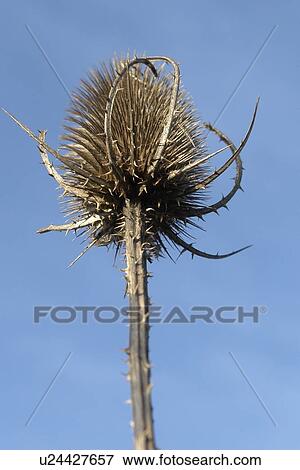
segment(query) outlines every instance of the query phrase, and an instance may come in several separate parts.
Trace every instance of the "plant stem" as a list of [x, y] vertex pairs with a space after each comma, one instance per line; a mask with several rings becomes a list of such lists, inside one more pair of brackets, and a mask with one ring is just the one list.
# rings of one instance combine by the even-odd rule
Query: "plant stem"
[[124, 210], [125, 220], [125, 235], [127, 270], [127, 291], [129, 298], [129, 310], [130, 328], [128, 353], [129, 357], [129, 374], [130, 380], [135, 449], [155, 449], [153, 423], [151, 397], [151, 389], [149, 351], [149, 301], [147, 285], [147, 265], [146, 256], [144, 248], [144, 219], [140, 203], [127, 200]]

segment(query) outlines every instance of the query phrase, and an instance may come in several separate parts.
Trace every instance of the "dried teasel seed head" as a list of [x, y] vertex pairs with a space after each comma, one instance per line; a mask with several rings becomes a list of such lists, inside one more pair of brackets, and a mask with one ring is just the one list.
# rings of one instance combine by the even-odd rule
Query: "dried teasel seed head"
[[[62, 154], [54, 150], [45, 143], [45, 130], [37, 136], [10, 114], [11, 118], [38, 143], [42, 159], [50, 176], [54, 177], [63, 191], [62, 197], [66, 203], [65, 211], [70, 220], [68, 224], [43, 228], [38, 232], [74, 230], [87, 237], [89, 244], [76, 260], [92, 246], [114, 245], [118, 251], [125, 238], [125, 228], [124, 209], [128, 201], [139, 203], [144, 220], [145, 229], [143, 247], [149, 259], [167, 253], [166, 240], [185, 251], [208, 258], [218, 259], [230, 256], [246, 248], [222, 255], [211, 255], [197, 249], [185, 240], [188, 226], [196, 226], [194, 219], [209, 213], [217, 213], [221, 207], [227, 208], [227, 204], [241, 186], [242, 166], [240, 155], [252, 131], [258, 106], [257, 102], [251, 123], [245, 136], [238, 148], [220, 131], [210, 124], [201, 123], [190, 98], [180, 84], [180, 72], [177, 62], [167, 57], [128, 57], [114, 60], [108, 65], [92, 71], [73, 95], [72, 102], [66, 118], [65, 133], [62, 137]], [[235, 162], [236, 174], [232, 190], [213, 205], [207, 205], [209, 186]], [[204, 129], [214, 132], [226, 146], [208, 155]], [[231, 157], [216, 170], [209, 173], [208, 160], [227, 149], [231, 150]], [[60, 173], [49, 160], [47, 151], [60, 161]]]
[[[68, 201], [72, 211], [76, 208], [80, 217], [88, 217], [99, 216], [99, 230], [92, 230], [91, 237], [97, 239], [97, 244], [118, 243], [124, 240], [124, 207], [126, 199], [139, 200], [144, 210], [146, 226], [145, 246], [149, 254], [158, 254], [163, 247], [161, 239], [167, 236], [169, 231], [181, 231], [191, 209], [201, 208], [205, 199], [205, 189], [194, 189], [208, 174], [207, 165], [197, 163], [207, 155], [203, 128], [187, 93], [175, 83], [174, 71], [179, 83], [179, 73], [176, 64], [172, 71], [166, 72], [163, 67], [154, 68], [154, 60], [141, 58], [134, 63], [128, 59], [117, 59], [108, 66], [93, 70], [74, 94], [72, 104], [67, 117], [66, 132], [63, 138], [65, 152], [64, 178], [67, 183], [78, 188], [84, 188], [90, 195], [89, 199], [72, 197]], [[161, 141], [169, 118], [170, 126], [165, 143]]]

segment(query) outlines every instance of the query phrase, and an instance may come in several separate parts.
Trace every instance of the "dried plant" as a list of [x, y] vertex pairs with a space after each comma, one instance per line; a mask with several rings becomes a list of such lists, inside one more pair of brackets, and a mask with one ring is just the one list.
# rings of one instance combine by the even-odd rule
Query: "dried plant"
[[[73, 262], [77, 261], [92, 246], [114, 246], [117, 252], [125, 247], [127, 292], [129, 297], [130, 336], [128, 350], [135, 449], [155, 449], [151, 399], [150, 366], [148, 344], [149, 316], [149, 301], [147, 287], [147, 262], [168, 252], [167, 243], [198, 256], [207, 258], [220, 259], [236, 254], [247, 247], [225, 254], [209, 254], [196, 248], [187, 239], [189, 226], [196, 226], [195, 219], [224, 208], [240, 187], [242, 175], [242, 165], [240, 155], [252, 131], [257, 110], [257, 103], [249, 129], [238, 148], [221, 132], [209, 124], [201, 124], [190, 99], [180, 85], [180, 73], [178, 65], [168, 57], [143, 57], [131, 59], [127, 58], [116, 59], [109, 65], [93, 71], [74, 94], [63, 137], [62, 152], [54, 151], [45, 141], [46, 131], [42, 131], [37, 135], [9, 113], [10, 117], [37, 142], [42, 160], [50, 176], [54, 178], [62, 190], [69, 222], [63, 225], [53, 225], [40, 229], [39, 233], [54, 231], [75, 232], [86, 237], [88, 241], [86, 248]], [[237, 165], [234, 185], [230, 192], [214, 204], [207, 205], [207, 188], [233, 164]], [[208, 154], [205, 141], [204, 129], [214, 132], [226, 145], [216, 152]], [[231, 152], [230, 158], [215, 171], [209, 172], [208, 162], [215, 156], [228, 148]], [[48, 158], [48, 152], [59, 161], [59, 169], [55, 168]], [[173, 67], [171, 73], [165, 70], [166, 65]]]

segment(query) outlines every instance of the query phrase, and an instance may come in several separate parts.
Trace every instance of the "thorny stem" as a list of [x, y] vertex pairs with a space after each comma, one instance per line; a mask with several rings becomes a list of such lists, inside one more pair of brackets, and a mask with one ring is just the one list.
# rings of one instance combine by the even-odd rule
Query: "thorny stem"
[[129, 374], [131, 390], [131, 397], [135, 448], [141, 450], [155, 449], [152, 411], [151, 396], [151, 388], [149, 354], [149, 302], [147, 286], [147, 267], [146, 256], [144, 248], [144, 221], [140, 203], [127, 200], [124, 210], [125, 222], [125, 236], [127, 271], [127, 291], [129, 298], [129, 325], [130, 329], [128, 354], [129, 358]]

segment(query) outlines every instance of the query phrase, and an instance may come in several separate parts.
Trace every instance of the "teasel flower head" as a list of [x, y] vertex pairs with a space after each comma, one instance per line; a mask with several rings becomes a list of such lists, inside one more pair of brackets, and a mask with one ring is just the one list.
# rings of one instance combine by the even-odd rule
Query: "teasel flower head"
[[[118, 252], [124, 241], [125, 233], [124, 208], [127, 200], [140, 202], [145, 224], [144, 247], [148, 260], [168, 252], [167, 241], [184, 251], [208, 258], [225, 258], [246, 248], [221, 255], [214, 255], [198, 250], [187, 240], [189, 227], [196, 225], [195, 219], [226, 206], [240, 186], [242, 171], [240, 153], [247, 141], [252, 130], [257, 109], [257, 105], [248, 131], [238, 148], [222, 133], [209, 124], [201, 123], [190, 97], [181, 86], [179, 67], [175, 61], [167, 57], [115, 58], [109, 65], [93, 70], [73, 95], [71, 105], [66, 118], [65, 133], [62, 137], [62, 152], [55, 151], [45, 143], [46, 131], [41, 131], [38, 136], [15, 118], [10, 115], [28, 134], [38, 142], [42, 159], [49, 173], [57, 182], [62, 189], [68, 223], [63, 225], [53, 225], [40, 229], [39, 234], [51, 231], [72, 231], [85, 236], [88, 241], [87, 246], [74, 262], [92, 246], [114, 246]], [[208, 204], [208, 192], [212, 183], [234, 162], [236, 166], [235, 182], [231, 191], [214, 204]], [[206, 130], [215, 132], [226, 145], [214, 153], [208, 154], [205, 136]], [[210, 171], [209, 163], [212, 158], [228, 148], [231, 152], [230, 158], [216, 170]], [[55, 168], [48, 158], [48, 151], [59, 161], [59, 167]]]

